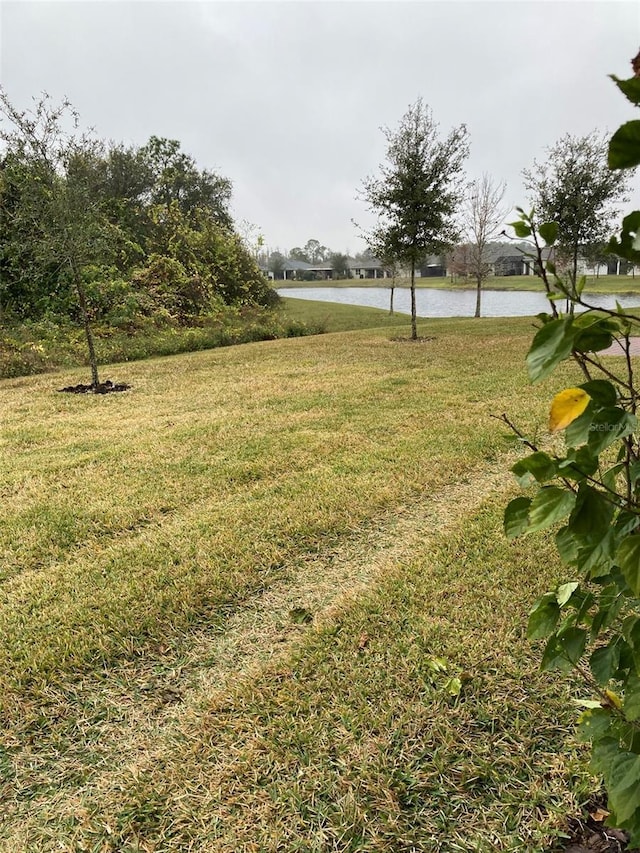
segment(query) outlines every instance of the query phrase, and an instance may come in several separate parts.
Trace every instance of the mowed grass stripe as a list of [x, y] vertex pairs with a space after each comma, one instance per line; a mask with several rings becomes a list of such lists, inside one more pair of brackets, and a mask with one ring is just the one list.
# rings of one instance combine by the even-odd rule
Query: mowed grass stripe
[[[380, 576], [377, 583], [312, 628], [290, 656], [277, 660], [232, 693], [216, 692], [144, 761], [125, 768], [116, 789], [85, 792], [85, 823], [66, 815], [84, 843], [104, 844], [108, 850], [135, 849], [209, 851], [241, 853], [252, 851], [407, 851], [513, 851], [549, 851], [565, 819], [591, 784], [583, 751], [572, 738], [574, 688], [567, 678], [557, 679], [537, 672], [537, 654], [522, 636], [526, 615], [534, 597], [556, 581], [560, 570], [550, 540], [540, 536], [526, 544], [505, 542], [500, 532], [504, 492], [484, 502], [467, 520], [432, 538], [423, 550], [414, 540], [411, 554]], [[461, 674], [465, 684], [458, 699], [448, 693], [447, 678]], [[432, 669], [436, 658], [447, 666], [446, 673]]]
[[[12, 756], [12, 775], [22, 797], [8, 796], [13, 814], [8, 845], [18, 849], [30, 839], [32, 849], [36, 838], [42, 843], [42, 826], [56, 827], [59, 842], [79, 815], [103, 810], [105, 804], [123, 785], [126, 777], [147, 767], [152, 756], [164, 756], [187, 719], [193, 720], [249, 679], [258, 676], [263, 665], [285, 660], [310, 624], [293, 620], [290, 612], [304, 612], [317, 625], [333, 621], [382, 575], [419, 550], [428, 549], [487, 495], [511, 483], [506, 459], [498, 459], [486, 470], [478, 469], [470, 482], [451, 484], [423, 499], [416, 499], [331, 544], [326, 539], [320, 548], [289, 568], [289, 574], [247, 599], [217, 627], [210, 622], [171, 641], [159, 643], [155, 653], [57, 689], [49, 687], [47, 715], [59, 722], [48, 733], [40, 732], [39, 767], [35, 770], [33, 753]], [[53, 790], [42, 783], [55, 771], [57, 783]]]

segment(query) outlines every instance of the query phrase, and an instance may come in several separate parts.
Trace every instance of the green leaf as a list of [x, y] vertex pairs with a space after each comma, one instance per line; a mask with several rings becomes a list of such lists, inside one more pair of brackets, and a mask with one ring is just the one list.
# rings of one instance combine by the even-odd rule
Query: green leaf
[[555, 629], [560, 616], [560, 608], [554, 594], [547, 594], [539, 599], [535, 605], [529, 616], [527, 631], [527, 635], [529, 639], [541, 639], [549, 636]]
[[542, 670], [551, 670], [558, 669], [565, 672], [569, 672], [580, 659], [586, 646], [587, 634], [586, 630], [575, 627], [571, 627], [551, 636], [543, 654], [541, 666]]
[[636, 675], [630, 675], [625, 685], [623, 711], [627, 720], [632, 721], [640, 719], [640, 678]]
[[613, 531], [608, 531], [607, 534], [598, 541], [580, 545], [576, 562], [576, 567], [585, 573], [592, 579], [597, 578], [601, 578], [610, 574], [614, 560], [615, 542]]
[[632, 592], [636, 596], [640, 596], [640, 534], [632, 534], [624, 539], [620, 544], [616, 552], [616, 559]]
[[579, 591], [574, 594], [569, 602], [571, 606], [576, 607], [576, 624], [580, 624], [585, 621], [588, 621], [588, 613], [593, 608], [596, 603], [595, 596], [589, 592]]
[[559, 586], [556, 592], [556, 599], [559, 606], [562, 607], [568, 602], [575, 591], [579, 586], [579, 582], [569, 582]]
[[608, 164], [611, 169], [622, 169], [631, 168], [640, 164], [640, 120], [633, 120], [622, 125], [614, 134], [609, 143]]
[[571, 699], [572, 704], [585, 709], [600, 709], [602, 706], [602, 702], [597, 700], [577, 699]]
[[574, 338], [572, 318], [559, 318], [544, 325], [535, 335], [526, 360], [530, 377], [533, 382], [541, 380], [551, 373], [556, 366], [570, 355]]
[[599, 462], [598, 457], [593, 455], [587, 446], [583, 446], [576, 449], [571, 447], [568, 451], [566, 458], [558, 463], [559, 474], [564, 477], [578, 481], [583, 480], [587, 477], [592, 475], [598, 470]]
[[572, 491], [555, 486], [546, 486], [541, 488], [537, 495], [533, 498], [529, 512], [529, 523], [528, 532], [544, 529], [569, 514], [575, 505], [576, 495]]
[[614, 75], [609, 75], [611, 79], [615, 82], [617, 86], [632, 104], [640, 107], [640, 77], [633, 77], [629, 79], [623, 80]]
[[552, 246], [556, 241], [558, 236], [559, 224], [558, 222], [547, 222], [540, 225], [538, 229], [540, 235], [547, 246]]
[[623, 600], [616, 585], [610, 583], [599, 596], [599, 608], [592, 621], [591, 632], [592, 639], [596, 639], [602, 630], [609, 628], [617, 618], [623, 603]]
[[540, 483], [553, 479], [557, 472], [556, 463], [548, 454], [538, 451], [519, 461], [512, 466], [511, 470], [515, 475], [519, 485], [525, 487], [531, 484], [534, 480]]
[[621, 510], [616, 518], [615, 527], [616, 536], [621, 539], [625, 536], [631, 533], [637, 532], [640, 521], [638, 514], [633, 511]]
[[606, 785], [612, 812], [615, 812], [617, 822], [621, 824], [632, 816], [636, 809], [640, 807], [640, 755], [628, 752], [621, 752], [612, 761], [609, 768], [609, 772], [605, 774]]
[[591, 671], [597, 683], [601, 686], [605, 686], [612, 679], [618, 668], [620, 660], [620, 649], [617, 642], [613, 641], [606, 646], [597, 649], [591, 654], [589, 662]]
[[612, 715], [610, 709], [598, 708], [586, 711], [580, 715], [578, 722], [578, 734], [579, 740], [583, 742], [590, 741], [595, 741], [606, 735], [610, 730], [612, 719]]
[[[594, 407], [591, 403], [582, 415], [571, 423], [565, 430], [565, 443], [568, 448], [577, 448], [582, 445], [586, 444], [590, 436], [590, 430], [595, 411]], [[590, 450], [588, 452], [593, 455]]]
[[525, 238], [531, 236], [532, 230], [530, 226], [526, 224], [521, 220], [516, 220], [518, 221], [509, 224], [514, 230], [517, 237], [520, 238]]
[[619, 322], [608, 317], [601, 317], [597, 315], [584, 313], [578, 317], [574, 324], [575, 333], [573, 347], [573, 351], [586, 353], [601, 351], [610, 347], [614, 340], [613, 335], [620, 331]]
[[640, 462], [635, 462], [630, 465], [629, 469], [629, 473], [630, 481], [633, 487], [640, 479]]
[[531, 499], [526, 497], [518, 497], [511, 501], [506, 508], [504, 516], [504, 526], [505, 534], [508, 539], [512, 539], [527, 531], [529, 526], [529, 511], [531, 504]]
[[633, 433], [637, 427], [637, 420], [635, 416], [618, 407], [604, 408], [594, 414], [589, 431], [588, 447], [596, 455], [619, 439]]
[[610, 528], [614, 512], [614, 507], [608, 499], [599, 491], [589, 484], [582, 482], [579, 487], [575, 505], [567, 525], [573, 533], [579, 535], [584, 544], [595, 544], [603, 538]]
[[571, 564], [577, 559], [578, 553], [578, 545], [575, 537], [567, 525], [558, 531], [555, 538], [557, 550], [562, 561], [567, 564]]
[[614, 406], [618, 401], [618, 393], [614, 384], [604, 379], [592, 379], [591, 382], [584, 382], [578, 386], [589, 395], [595, 404], [599, 406]]
[[592, 753], [591, 764], [596, 773], [604, 775], [608, 775], [613, 761], [620, 752], [619, 742], [617, 738], [600, 736], [594, 744]]
[[[639, 242], [640, 224], [640, 211], [634, 211], [623, 218], [622, 225], [622, 229], [618, 238], [612, 237], [607, 248], [608, 251], [621, 257], [625, 258], [633, 263], [640, 263], [640, 246]], [[619, 309], [619, 313], [622, 313], [622, 309]]]
[[603, 472], [601, 479], [602, 485], [607, 489], [613, 491], [617, 490], [619, 475], [624, 471], [626, 466], [624, 462], [618, 462]]

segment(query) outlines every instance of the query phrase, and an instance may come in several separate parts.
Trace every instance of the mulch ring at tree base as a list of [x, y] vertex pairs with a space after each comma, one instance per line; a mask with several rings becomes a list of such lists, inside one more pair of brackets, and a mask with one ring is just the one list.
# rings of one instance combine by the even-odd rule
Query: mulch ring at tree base
[[571, 835], [568, 845], [562, 849], [562, 853], [624, 853], [640, 853], [637, 848], [632, 849], [628, 848], [628, 836], [626, 832], [604, 826], [604, 822], [609, 814], [606, 809], [606, 794], [597, 794], [592, 797], [585, 807], [585, 814], [579, 818], [573, 817], [569, 818], [567, 822], [568, 831]]
[[79, 394], [88, 393], [103, 394], [126, 391], [130, 389], [130, 385], [123, 383], [115, 384], [109, 380], [96, 385], [92, 384], [80, 384], [73, 386], [68, 386], [58, 390], [58, 392]]
[[436, 340], [435, 336], [420, 337], [414, 338], [404, 336], [400, 337], [395, 337], [388, 339], [393, 342], [420, 343], [424, 343]]

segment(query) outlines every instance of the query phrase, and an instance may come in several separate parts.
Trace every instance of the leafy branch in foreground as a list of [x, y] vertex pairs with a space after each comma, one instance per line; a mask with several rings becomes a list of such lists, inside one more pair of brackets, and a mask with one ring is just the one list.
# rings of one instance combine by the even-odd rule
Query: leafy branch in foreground
[[[640, 391], [634, 371], [632, 340], [640, 328], [640, 317], [619, 307], [610, 310], [593, 307], [584, 294], [586, 278], [559, 274], [554, 264], [543, 257], [548, 248], [556, 246], [560, 236], [558, 222], [535, 223], [534, 214], [518, 208], [519, 218], [513, 225], [517, 237], [531, 239], [533, 258], [550, 302], [551, 312], [538, 315], [541, 324], [535, 335], [526, 360], [531, 381], [546, 379], [562, 361], [573, 357], [585, 380], [576, 387], [559, 390], [550, 406], [549, 433], [564, 433], [563, 451], [545, 450], [526, 438], [505, 414], [501, 418], [532, 452], [511, 468], [519, 484], [532, 492], [509, 502], [503, 522], [508, 539], [560, 524], [555, 537], [560, 559], [571, 568], [573, 577], [538, 599], [529, 617], [528, 637], [546, 641], [541, 665], [544, 670], [578, 671], [597, 698], [583, 701], [578, 730], [580, 739], [592, 742], [592, 768], [602, 776], [608, 794], [609, 824], [628, 830], [631, 846], [640, 846], [640, 447], [637, 414]], [[630, 122], [613, 136], [609, 149], [609, 166], [616, 170], [640, 164], [640, 122]], [[640, 210], [624, 218], [620, 237], [611, 239], [608, 249], [633, 262], [640, 260]], [[614, 81], [634, 106], [640, 106], [640, 77]], [[603, 354], [613, 345], [619, 347], [621, 361], [603, 361]], [[566, 301], [566, 314], [557, 310]]]

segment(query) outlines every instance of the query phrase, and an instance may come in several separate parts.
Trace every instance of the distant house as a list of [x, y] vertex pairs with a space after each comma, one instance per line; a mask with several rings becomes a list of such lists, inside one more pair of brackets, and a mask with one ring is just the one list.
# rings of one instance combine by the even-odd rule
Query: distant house
[[388, 272], [382, 265], [381, 261], [376, 258], [369, 258], [357, 260], [353, 258], [348, 258], [348, 268], [350, 277], [358, 279], [371, 279], [384, 278], [388, 277]]
[[287, 258], [283, 260], [282, 269], [274, 273], [265, 265], [261, 265], [261, 269], [272, 280], [326, 280], [334, 277], [334, 271], [331, 265], [327, 263], [312, 264], [302, 261]]
[[[532, 251], [534, 247], [527, 244], [497, 243], [487, 245], [485, 253], [486, 260], [490, 270], [490, 274], [494, 276], [508, 276], [535, 275], [535, 264], [534, 259], [528, 256]], [[549, 256], [549, 250], [545, 250], [547, 260]]]
[[447, 273], [446, 265], [443, 257], [439, 255], [429, 255], [416, 271], [416, 275], [420, 277], [445, 277]]

